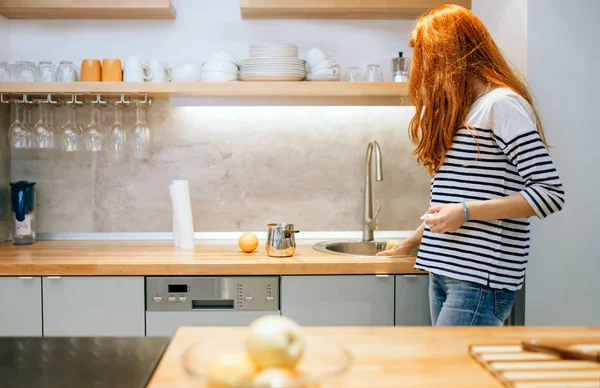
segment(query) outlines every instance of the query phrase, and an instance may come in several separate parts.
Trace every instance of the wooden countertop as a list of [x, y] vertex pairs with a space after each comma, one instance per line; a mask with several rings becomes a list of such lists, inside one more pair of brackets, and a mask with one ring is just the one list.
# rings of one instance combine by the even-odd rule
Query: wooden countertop
[[[344, 388], [453, 387], [494, 388], [503, 386], [492, 377], [493, 376], [468, 355], [468, 345], [520, 344], [522, 340], [534, 338], [560, 338], [564, 339], [591, 338], [600, 338], [600, 327], [457, 327], [453, 328], [409, 327], [320, 327], [304, 328], [307, 333], [325, 336], [347, 347], [354, 357], [354, 363], [346, 379]], [[181, 356], [187, 347], [203, 340], [234, 336], [239, 336], [241, 340], [245, 334], [245, 328], [219, 327], [183, 327], [178, 331], [159, 364], [149, 384], [149, 388], [184, 387], [198, 387], [186, 375], [181, 365]]]
[[424, 272], [413, 269], [415, 257], [401, 258], [359, 258], [321, 253], [313, 250], [310, 244], [299, 244], [295, 255], [290, 258], [273, 258], [266, 255], [263, 243], [253, 254], [246, 254], [240, 251], [235, 241], [219, 242], [198, 242], [194, 249], [187, 250], [173, 247], [171, 241], [156, 241], [37, 241], [34, 245], [22, 246], [14, 246], [9, 242], [0, 244], [0, 276], [12, 275], [27, 276], [58, 275], [62, 276], [77, 275], [112, 275], [121, 276], [134, 275], [143, 276], [166, 275], [277, 275], [360, 274], [407, 274]]

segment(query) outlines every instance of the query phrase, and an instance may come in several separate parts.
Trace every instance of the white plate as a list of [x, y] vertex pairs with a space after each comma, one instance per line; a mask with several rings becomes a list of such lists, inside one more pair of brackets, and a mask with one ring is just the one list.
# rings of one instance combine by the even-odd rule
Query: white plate
[[265, 75], [255, 75], [251, 76], [241, 76], [239, 80], [249, 82], [253, 81], [255, 82], [268, 81], [300, 81], [304, 80], [304, 76], [277, 75], [270, 76]]
[[240, 69], [243, 71], [254, 70], [279, 70], [296, 71], [300, 71], [306, 74], [306, 70], [302, 67], [298, 67], [276, 66], [244, 66]]
[[261, 64], [266, 63], [270, 64], [274, 63], [281, 64], [292, 64], [305, 65], [306, 62], [304, 60], [296, 58], [272, 57], [258, 57], [256, 58], [250, 58], [242, 61], [241, 63], [242, 65], [249, 64]]
[[263, 43], [259, 44], [253, 44], [248, 47], [253, 48], [262, 48], [266, 47], [269, 48], [273, 47], [278, 48], [284, 47], [285, 48], [292, 48], [297, 50], [298, 46], [294, 44], [288, 43]]
[[240, 77], [251, 76], [272, 76], [279, 75], [296, 76], [300, 76], [305, 77], [305, 73], [289, 72], [249, 72], [247, 73], [242, 73], [238, 76]]
[[306, 80], [309, 81], [321, 81], [325, 82], [326, 81], [330, 81], [334, 82], [336, 81], [340, 81], [340, 77], [335, 75], [321, 75], [324, 77], [318, 77], [307, 75]]

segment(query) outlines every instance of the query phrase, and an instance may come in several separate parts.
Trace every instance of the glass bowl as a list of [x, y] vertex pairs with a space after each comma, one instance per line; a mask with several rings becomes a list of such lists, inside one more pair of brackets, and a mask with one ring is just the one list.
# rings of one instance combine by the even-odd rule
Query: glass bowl
[[336, 388], [344, 386], [344, 378], [352, 363], [352, 358], [350, 354], [345, 348], [323, 336], [319, 336], [304, 334], [304, 349], [303, 356], [296, 368], [299, 376], [292, 379], [278, 380], [272, 380], [270, 384], [255, 384], [251, 382], [237, 382], [217, 380], [209, 376], [208, 372], [211, 365], [219, 354], [227, 352], [243, 352], [246, 332], [231, 335], [226, 338], [212, 339], [192, 344], [184, 353], [182, 357], [183, 368], [194, 386], [210, 388]]

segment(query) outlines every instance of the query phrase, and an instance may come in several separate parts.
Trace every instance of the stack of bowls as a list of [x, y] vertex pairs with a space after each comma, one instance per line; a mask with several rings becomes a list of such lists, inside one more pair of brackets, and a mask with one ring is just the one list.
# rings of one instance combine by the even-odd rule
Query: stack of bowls
[[318, 48], [312, 48], [307, 51], [307, 62], [309, 71], [306, 77], [307, 81], [340, 81], [339, 67], [337, 64], [337, 58], [326, 54]]
[[303, 81], [306, 75], [306, 65], [305, 61], [298, 58], [298, 46], [291, 44], [277, 43], [271, 44], [257, 44], [250, 46], [250, 58], [241, 62], [240, 79], [243, 81]]
[[200, 82], [229, 82], [238, 80], [239, 66], [236, 58], [228, 51], [223, 50], [211, 54], [208, 61], [202, 65], [202, 71], [200, 77]]

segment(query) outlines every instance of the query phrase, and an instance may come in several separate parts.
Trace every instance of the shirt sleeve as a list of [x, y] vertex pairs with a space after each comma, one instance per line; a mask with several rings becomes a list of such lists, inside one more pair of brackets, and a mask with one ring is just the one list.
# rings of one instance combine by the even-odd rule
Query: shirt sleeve
[[534, 113], [527, 101], [517, 95], [505, 95], [494, 102], [491, 109], [494, 137], [498, 145], [509, 160], [514, 165], [525, 182], [526, 188], [520, 192], [534, 210], [538, 218], [542, 219], [553, 213], [560, 211], [565, 204], [565, 193], [557, 171], [549, 155], [548, 150], [542, 141], [538, 132]]

